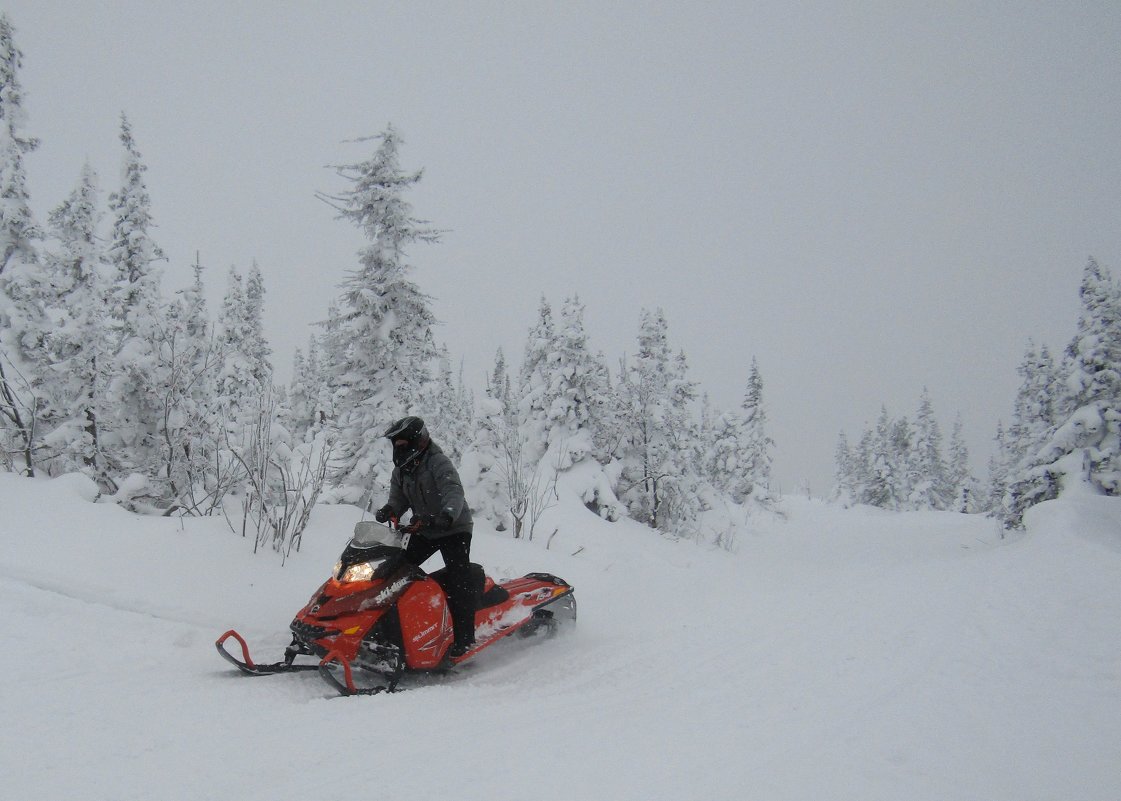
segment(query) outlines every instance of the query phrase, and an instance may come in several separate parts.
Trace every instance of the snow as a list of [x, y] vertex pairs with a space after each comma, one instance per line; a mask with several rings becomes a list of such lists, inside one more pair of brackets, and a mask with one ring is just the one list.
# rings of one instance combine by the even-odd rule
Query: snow
[[6, 649], [0, 755], [5, 797], [25, 799], [255, 799], [361, 797], [391, 798], [696, 799], [1116, 800], [1121, 785], [1121, 499], [1078, 494], [1032, 508], [1025, 533], [1003, 538], [991, 519], [945, 513], [893, 513], [786, 497], [780, 515], [753, 514], [731, 552], [670, 540], [627, 520], [608, 524], [563, 493], [537, 530], [559, 533], [530, 542], [477, 530], [473, 554], [499, 579], [536, 571], [554, 572], [575, 585], [581, 616], [571, 633], [556, 638], [502, 643], [452, 677], [409, 679], [407, 693], [340, 699], [314, 673], [256, 678], [240, 676], [214, 652], [213, 640], [235, 626], [261, 661], [280, 657], [288, 622], [329, 571], [359, 515], [351, 506], [317, 506], [301, 552], [282, 567], [276, 554], [252, 554], [252, 542], [231, 533], [224, 521], [140, 517], [93, 499], [90, 484], [74, 476], [37, 481], [0, 473], [0, 593]]

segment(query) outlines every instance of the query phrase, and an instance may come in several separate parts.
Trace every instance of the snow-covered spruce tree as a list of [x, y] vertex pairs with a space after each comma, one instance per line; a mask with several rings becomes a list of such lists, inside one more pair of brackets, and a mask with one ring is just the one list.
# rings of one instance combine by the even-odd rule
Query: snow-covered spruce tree
[[1009, 449], [1007, 442], [1008, 437], [1002, 421], [998, 421], [996, 434], [993, 439], [995, 447], [988, 464], [989, 477], [985, 505], [986, 510], [991, 514], [1003, 517], [1003, 505], [1008, 486], [1012, 466], [1008, 463], [1007, 456]]
[[165, 488], [161, 503], [164, 508], [195, 515], [207, 515], [217, 510], [229, 485], [224, 483], [220, 460], [222, 449], [221, 410], [215, 400], [222, 354], [207, 312], [201, 263], [195, 262], [193, 282], [166, 306], [167, 313], [159, 328], [156, 350], [158, 373], [163, 379], [157, 390], [164, 410], [160, 424], [161, 460], [157, 477]]
[[287, 424], [296, 442], [307, 441], [327, 424], [327, 413], [320, 401], [326, 396], [326, 382], [322, 362], [323, 345], [321, 339], [313, 334], [309, 338], [305, 356], [298, 348], [295, 355], [288, 403], [290, 414]]
[[1056, 497], [1061, 490], [1079, 487], [1112, 495], [1121, 491], [1121, 290], [1107, 270], [1091, 259], [1085, 268], [1080, 289], [1081, 310], [1077, 333], [1066, 351], [1064, 393], [1057, 405], [1060, 423], [1041, 448], [1025, 457], [1013, 475], [1005, 501], [1005, 524], [1011, 526], [1021, 525], [1025, 509], [1042, 501]]
[[1065, 394], [1061, 386], [1062, 378], [1046, 345], [1037, 348], [1030, 341], [1024, 357], [1017, 371], [1022, 380], [1013, 407], [1013, 414], [1006, 440], [1008, 463], [1018, 465], [1025, 457], [1042, 447], [1057, 427], [1058, 403], [1063, 403]]
[[438, 370], [432, 385], [426, 393], [430, 410], [426, 419], [430, 430], [440, 432], [440, 446], [457, 464], [472, 440], [474, 421], [473, 399], [463, 382], [461, 365], [459, 372], [453, 375], [450, 355], [446, 347], [441, 347], [439, 351]]
[[964, 437], [962, 420], [960, 414], [956, 418], [952, 429], [947, 460], [947, 485], [949, 489], [950, 506], [948, 508], [954, 511], [969, 513], [980, 511], [984, 508], [985, 500], [977, 482], [969, 469], [969, 454]]
[[670, 350], [664, 313], [659, 310], [642, 312], [637, 351], [620, 378], [619, 395], [626, 422], [627, 438], [617, 494], [627, 505], [632, 517], [664, 532], [679, 532], [695, 518], [698, 510], [697, 473], [691, 443], [696, 437], [696, 428], [689, 413], [689, 404], [695, 399], [695, 386], [688, 378], [684, 354], [674, 356]]
[[470, 506], [477, 518], [490, 520], [498, 531], [506, 531], [512, 524], [511, 512], [512, 500], [518, 487], [518, 464], [520, 460], [520, 438], [515, 400], [503, 350], [499, 348], [496, 353], [494, 368], [488, 376], [484, 395], [474, 415], [471, 442], [461, 462], [459, 471]]
[[723, 412], [713, 408], [706, 394], [702, 401], [702, 414], [696, 453], [698, 464], [702, 466], [702, 477], [718, 491], [725, 494], [738, 503], [742, 503], [746, 496], [744, 490], [747, 483], [744, 478], [749, 472], [743, 463], [744, 449], [742, 441], [743, 431], [743, 419], [734, 412]]
[[108, 341], [113, 350], [108, 369], [107, 405], [99, 440], [107, 462], [103, 480], [112, 487], [117, 480], [132, 473], [153, 478], [160, 472], [160, 426], [164, 410], [158, 387], [165, 384], [167, 376], [160, 374], [156, 346], [165, 313], [160, 290], [161, 274], [153, 265], [164, 256], [151, 237], [150, 198], [143, 178], [146, 169], [126, 118], [122, 113], [120, 138], [125, 150], [122, 165], [122, 186], [108, 199], [113, 221], [111, 241], [106, 257], [111, 271], [109, 294], [110, 333]]
[[882, 406], [875, 428], [866, 430], [861, 440], [858, 460], [860, 477], [858, 502], [891, 510], [907, 510], [916, 480], [912, 451], [913, 431], [907, 418], [892, 419], [886, 407]]
[[763, 384], [757, 361], [753, 359], [746, 390], [739, 412], [722, 412], [714, 410], [706, 397], [702, 405], [700, 433], [696, 450], [696, 461], [703, 466], [702, 476], [712, 487], [728, 496], [735, 503], [742, 504], [753, 498], [762, 503], [769, 503], [769, 489], [773, 442], [766, 434], [766, 415], [763, 403]]
[[990, 462], [990, 495], [989, 506], [994, 514], [1004, 517], [1009, 513], [1005, 505], [1013, 500], [1007, 494], [1010, 480], [1015, 480], [1023, 462], [1037, 453], [1051, 436], [1057, 426], [1058, 406], [1063, 400], [1062, 377], [1046, 345], [1038, 347], [1030, 340], [1017, 371], [1022, 379], [1013, 406], [1013, 416], [1007, 429], [999, 424], [996, 439], [997, 449]]
[[253, 376], [260, 387], [272, 387], [273, 368], [270, 360], [272, 352], [264, 334], [264, 324], [263, 320], [265, 288], [262, 273], [256, 261], [254, 261], [246, 278], [245, 297], [246, 339], [244, 343], [244, 351], [250, 364]]
[[413, 216], [411, 205], [403, 198], [406, 191], [421, 179], [421, 172], [404, 172], [399, 165], [400, 136], [391, 125], [375, 138], [380, 144], [370, 160], [335, 168], [349, 186], [343, 193], [319, 195], [339, 212], [339, 216], [360, 228], [370, 243], [359, 253], [359, 266], [341, 285], [337, 315], [328, 321], [331, 366], [329, 375], [338, 427], [336, 480], [341, 488], [340, 499], [363, 503], [384, 490], [388, 477], [380, 434], [391, 420], [414, 410], [422, 403], [437, 353], [429, 330], [435, 325], [428, 298], [407, 276], [406, 247], [417, 242], [437, 242], [440, 232]]
[[521, 457], [529, 464], [538, 464], [548, 447], [549, 411], [552, 405], [551, 366], [556, 359], [557, 339], [551, 306], [543, 295], [539, 305], [537, 320], [528, 332], [518, 383], [518, 413], [523, 444]]
[[830, 498], [846, 507], [859, 502], [862, 487], [861, 468], [859, 453], [854, 451], [850, 445], [846, 434], [843, 430], [839, 435], [835, 453], [835, 486]]
[[584, 325], [584, 306], [576, 296], [565, 300], [547, 369], [545, 439], [549, 447], [555, 449], [559, 467], [563, 470], [603, 449], [602, 427], [606, 411], [610, 406], [606, 380], [607, 370], [601, 357], [590, 352]]
[[[302, 348], [297, 347], [293, 352], [292, 379], [288, 388], [285, 425], [292, 434], [295, 441], [300, 442], [311, 426], [313, 418], [313, 398], [314, 386], [307, 383], [308, 367]], [[314, 336], [310, 345], [314, 347]]]
[[45, 249], [42, 260], [45, 286], [50, 292], [42, 297], [51, 326], [45, 341], [47, 360], [36, 369], [35, 386], [47, 405], [44, 416], [51, 429], [49, 436], [54, 459], [49, 468], [53, 474], [81, 469], [96, 479], [98, 467], [98, 427], [105, 390], [101, 369], [108, 359], [104, 323], [105, 287], [101, 272], [103, 258], [97, 232], [99, 218], [97, 176], [88, 164], [83, 169], [78, 184], [66, 200], [50, 213], [48, 226], [55, 245]]
[[753, 356], [746, 393], [741, 405], [743, 432], [740, 438], [744, 451], [741, 463], [744, 469], [741, 479], [743, 483], [736, 488], [736, 493], [744, 498], [753, 497], [764, 504], [770, 501], [770, 480], [773, 458], [774, 441], [768, 436], [766, 423], [767, 419], [763, 398], [763, 382], [757, 361]]
[[874, 428], [866, 430], [861, 441], [861, 450], [866, 463], [865, 480], [860, 501], [868, 505], [892, 509], [897, 508], [898, 499], [895, 495], [895, 485], [896, 460], [892, 449], [891, 434], [893, 424], [885, 406], [882, 406], [880, 415]]
[[576, 296], [564, 300], [547, 371], [546, 439], [548, 450], [539, 470], [548, 472], [567, 471], [578, 465], [587, 465], [581, 476], [584, 485], [578, 488], [586, 507], [609, 520], [619, 519], [621, 506], [611, 487], [612, 481], [602, 466], [619, 447], [618, 412], [605, 360], [602, 353], [591, 353], [584, 324], [584, 306]]
[[231, 266], [227, 279], [227, 287], [219, 314], [217, 335], [222, 360], [215, 394], [221, 411], [221, 424], [225, 425], [230, 436], [236, 441], [241, 441], [241, 427], [246, 424], [255, 424], [262, 394], [271, 383], [271, 369], [263, 360], [264, 354], [258, 346], [263, 340], [259, 307], [255, 319], [252, 315], [243, 277]]
[[[503, 452], [498, 469], [502, 472], [509, 497], [515, 537], [522, 536], [523, 526], [532, 538], [535, 523], [550, 502], [550, 488], [560, 471], [565, 471], [582, 462], [593, 462], [605, 452], [607, 431], [610, 383], [602, 356], [590, 353], [584, 326], [584, 306], [576, 296], [565, 300], [559, 320], [555, 323], [549, 303], [542, 296], [536, 322], [529, 330], [519, 377], [518, 400], [518, 437], [503, 437]], [[588, 485], [581, 490], [586, 504], [609, 519], [616, 519], [618, 505], [607, 479], [598, 466], [583, 477]]]
[[22, 53], [15, 44], [13, 28], [6, 14], [0, 13], [0, 197], [3, 201], [0, 205], [0, 466], [20, 464], [22, 471], [33, 475], [38, 419], [38, 400], [31, 389], [32, 365], [41, 357], [46, 326], [34, 286], [38, 269], [37, 241], [43, 236], [30, 208], [24, 157], [38, 146], [39, 141], [24, 134], [26, 120], [19, 74], [22, 63]]
[[944, 510], [949, 508], [953, 492], [947, 473], [947, 469], [943, 458], [941, 429], [935, 416], [928, 389], [923, 389], [913, 431], [913, 441], [910, 446], [910, 461], [909, 470], [911, 477], [907, 507], [916, 510]]

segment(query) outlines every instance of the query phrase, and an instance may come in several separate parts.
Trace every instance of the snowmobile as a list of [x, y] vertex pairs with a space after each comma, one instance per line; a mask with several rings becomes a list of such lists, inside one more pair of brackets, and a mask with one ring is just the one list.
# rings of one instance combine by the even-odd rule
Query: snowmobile
[[[448, 653], [454, 636], [444, 583], [446, 578], [444, 569], [429, 574], [403, 559], [408, 536], [416, 534], [414, 526], [399, 527], [394, 519], [387, 526], [370, 521], [359, 522], [328, 580], [315, 593], [290, 624], [292, 640], [280, 662], [259, 665], [251, 659], [245, 638], [232, 629], [216, 640], [217, 651], [243, 673], [256, 676], [299, 671], [316, 671], [341, 695], [369, 695], [397, 690], [401, 678], [408, 672], [445, 672], [472, 658], [501, 639], [514, 635], [551, 634], [576, 619], [576, 602], [572, 586], [551, 574], [533, 573], [498, 584], [478, 564], [470, 564], [477, 604], [474, 648], [453, 659]], [[376, 677], [371, 685], [364, 675], [362, 686], [355, 682], [355, 668]], [[227, 650], [224, 644], [232, 638], [240, 645], [241, 658]], [[318, 657], [318, 663], [296, 663], [300, 656]]]

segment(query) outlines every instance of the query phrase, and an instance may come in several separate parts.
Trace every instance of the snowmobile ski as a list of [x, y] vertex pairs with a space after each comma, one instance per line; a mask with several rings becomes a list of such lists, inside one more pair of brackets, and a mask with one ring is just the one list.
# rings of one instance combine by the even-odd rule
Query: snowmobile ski
[[[244, 674], [258, 676], [269, 675], [286, 672], [295, 672], [317, 670], [319, 666], [303, 664], [294, 664], [295, 656], [299, 653], [290, 648], [286, 650], [285, 659], [280, 662], [265, 664], [257, 664], [251, 659], [246, 641], [236, 630], [230, 630], [221, 636], [215, 643], [218, 652], [228, 661], [234, 665]], [[231, 637], [237, 641], [241, 647], [243, 658], [239, 659], [225, 648], [224, 643]]]

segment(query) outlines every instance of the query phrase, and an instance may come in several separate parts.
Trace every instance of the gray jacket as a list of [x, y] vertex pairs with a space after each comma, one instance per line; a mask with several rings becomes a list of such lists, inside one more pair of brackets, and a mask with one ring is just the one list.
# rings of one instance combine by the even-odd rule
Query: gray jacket
[[452, 521], [450, 528], [438, 530], [422, 529], [419, 534], [427, 539], [434, 539], [454, 534], [471, 533], [473, 525], [472, 518], [458, 473], [451, 461], [435, 443], [431, 443], [418, 458], [414, 469], [407, 472], [395, 467], [392, 474], [388, 502], [395, 516], [399, 517], [410, 508], [414, 516], [434, 515], [438, 517], [444, 512]]

